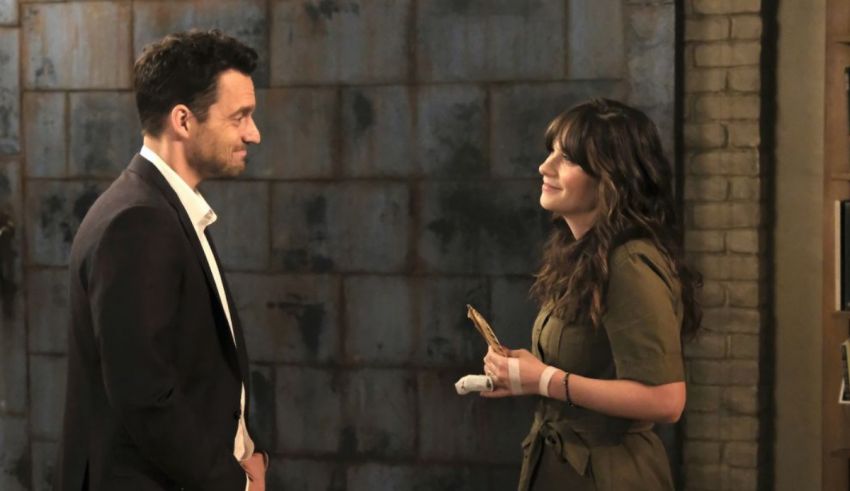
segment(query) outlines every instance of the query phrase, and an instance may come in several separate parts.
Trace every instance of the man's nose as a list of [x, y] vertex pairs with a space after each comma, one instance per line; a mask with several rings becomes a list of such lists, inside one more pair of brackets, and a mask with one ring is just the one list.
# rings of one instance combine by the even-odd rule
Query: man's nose
[[254, 121], [252, 117], [249, 122], [249, 126], [246, 134], [242, 139], [247, 143], [258, 144], [261, 140], [261, 134]]

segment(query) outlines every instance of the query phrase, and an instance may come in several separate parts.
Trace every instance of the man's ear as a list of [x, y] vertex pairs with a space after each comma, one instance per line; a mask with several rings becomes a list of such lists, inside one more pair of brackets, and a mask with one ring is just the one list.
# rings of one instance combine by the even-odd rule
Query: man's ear
[[173, 107], [169, 115], [169, 124], [172, 130], [181, 139], [188, 139], [189, 137], [193, 116], [191, 111], [185, 104], [178, 104]]

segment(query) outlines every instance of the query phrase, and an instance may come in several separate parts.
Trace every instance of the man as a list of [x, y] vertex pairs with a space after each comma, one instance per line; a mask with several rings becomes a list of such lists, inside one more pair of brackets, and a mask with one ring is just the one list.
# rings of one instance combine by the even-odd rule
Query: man
[[214, 29], [175, 34], [145, 48], [133, 69], [136, 97], [145, 144], [126, 169], [92, 206], [75, 236], [70, 259], [72, 321], [69, 336], [67, 393], [63, 435], [55, 484], [58, 491], [181, 490], [225, 491], [264, 490], [267, 455], [256, 451], [246, 420], [249, 376], [247, 354], [240, 325], [208, 227], [217, 217], [195, 187], [206, 178], [237, 175], [244, 169], [248, 145], [259, 143], [260, 135], [252, 117], [256, 103], [251, 74], [256, 66], [257, 52]]

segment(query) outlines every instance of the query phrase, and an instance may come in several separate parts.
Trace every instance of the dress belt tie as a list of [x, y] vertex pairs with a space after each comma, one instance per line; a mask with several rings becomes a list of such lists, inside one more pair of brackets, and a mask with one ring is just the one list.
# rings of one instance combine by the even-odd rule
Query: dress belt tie
[[[574, 423], [567, 421], [557, 421], [545, 420], [543, 421], [535, 421], [529, 433], [523, 442], [523, 449], [527, 448], [529, 463], [526, 467], [529, 471], [535, 468], [544, 444], [551, 446], [553, 451], [564, 458], [581, 477], [586, 475], [591, 452], [589, 447], [607, 443], [614, 443], [613, 439], [619, 437], [604, 430], [575, 429]], [[627, 433], [639, 433], [651, 430], [654, 424], [641, 422], [634, 425], [625, 432]], [[527, 491], [530, 479], [520, 479], [523, 484], [519, 491]]]

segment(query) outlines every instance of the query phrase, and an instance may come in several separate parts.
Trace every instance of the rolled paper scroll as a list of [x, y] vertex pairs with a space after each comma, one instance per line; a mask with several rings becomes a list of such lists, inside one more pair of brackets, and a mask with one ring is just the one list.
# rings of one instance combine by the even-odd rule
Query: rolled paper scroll
[[468, 310], [467, 315], [472, 321], [478, 331], [482, 336], [490, 347], [497, 353], [503, 356], [506, 356], [506, 351], [500, 343], [490, 325], [487, 321], [475, 308], [468, 304], [467, 305]]

